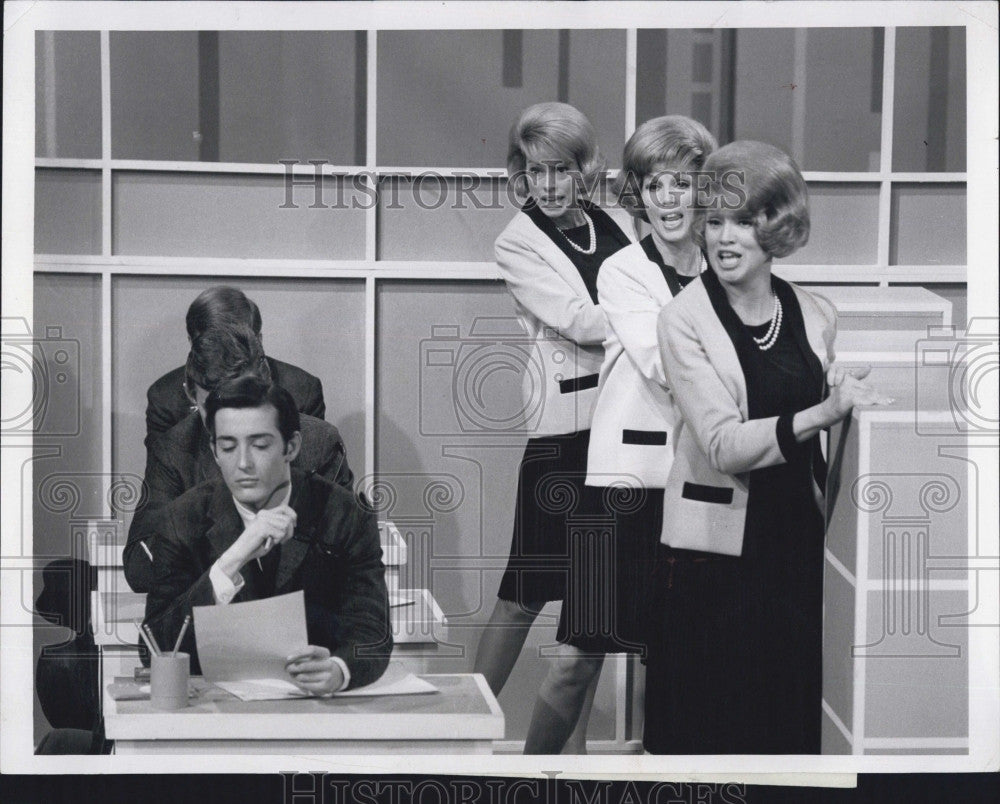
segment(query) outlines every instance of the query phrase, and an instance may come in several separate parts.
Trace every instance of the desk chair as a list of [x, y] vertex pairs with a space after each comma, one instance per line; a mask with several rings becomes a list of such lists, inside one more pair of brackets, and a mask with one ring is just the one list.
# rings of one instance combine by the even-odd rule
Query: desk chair
[[35, 752], [49, 754], [108, 753], [111, 747], [105, 744], [100, 703], [99, 672], [100, 655], [94, 640], [91, 622], [91, 590], [96, 587], [96, 575], [89, 562], [77, 559], [56, 559], [48, 564], [42, 571], [43, 586], [35, 605], [37, 614], [52, 623], [72, 629], [73, 635], [68, 642], [44, 647], [36, 665], [35, 688], [44, 715], [54, 730], [41, 741]]

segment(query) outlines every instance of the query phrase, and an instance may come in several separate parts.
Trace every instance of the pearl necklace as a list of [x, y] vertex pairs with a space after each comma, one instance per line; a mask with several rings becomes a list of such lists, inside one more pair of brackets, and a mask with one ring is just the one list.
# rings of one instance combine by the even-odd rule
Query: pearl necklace
[[766, 351], [773, 347], [779, 335], [783, 314], [783, 309], [780, 300], [776, 294], [774, 294], [774, 303], [770, 325], [764, 336], [760, 338], [752, 336], [755, 343], [761, 351]]
[[588, 214], [582, 210], [580, 210], [584, 217], [587, 225], [589, 234], [588, 239], [590, 246], [586, 249], [578, 245], [566, 234], [564, 230], [559, 229], [560, 232], [573, 249], [581, 253], [587, 255], [591, 255], [595, 253], [597, 244], [594, 225], [592, 220]]
[[694, 274], [688, 275], [677, 272], [679, 276], [690, 279], [694, 279], [706, 270], [708, 266], [703, 252], [699, 256], [699, 262], [697, 272]]

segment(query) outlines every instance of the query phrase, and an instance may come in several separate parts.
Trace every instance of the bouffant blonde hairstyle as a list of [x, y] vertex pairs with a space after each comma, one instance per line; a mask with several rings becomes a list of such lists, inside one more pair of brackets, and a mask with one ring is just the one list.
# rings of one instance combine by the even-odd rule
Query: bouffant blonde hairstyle
[[510, 130], [507, 164], [508, 172], [514, 182], [514, 189], [521, 195], [527, 195], [525, 170], [528, 160], [558, 159], [569, 166], [579, 169], [585, 188], [593, 188], [603, 173], [606, 163], [597, 146], [595, 130], [586, 116], [573, 106], [559, 102], [546, 102], [533, 105], [522, 111]]
[[710, 154], [702, 169], [708, 178], [708, 192], [698, 199], [699, 207], [693, 231], [696, 242], [703, 246], [705, 221], [708, 214], [716, 208], [739, 210], [753, 220], [757, 242], [766, 253], [775, 258], [786, 257], [809, 242], [810, 225], [807, 186], [797, 165], [785, 152], [766, 143], [745, 140], [732, 142]]
[[643, 181], [649, 176], [666, 168], [700, 171], [703, 167], [706, 159], [718, 147], [715, 138], [701, 123], [682, 115], [669, 115], [650, 119], [639, 126], [626, 143], [623, 155], [623, 169], [615, 183], [614, 190], [619, 199], [619, 203], [635, 217], [648, 222], [648, 218], [640, 194]]

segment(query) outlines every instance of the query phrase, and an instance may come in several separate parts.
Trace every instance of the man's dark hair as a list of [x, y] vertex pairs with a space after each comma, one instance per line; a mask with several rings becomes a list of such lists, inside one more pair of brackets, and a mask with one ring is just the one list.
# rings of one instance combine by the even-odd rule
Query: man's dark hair
[[194, 393], [194, 384], [210, 392], [226, 381], [244, 375], [254, 375], [267, 384], [271, 382], [271, 374], [259, 336], [245, 325], [224, 325], [206, 331], [193, 340], [185, 368], [185, 378], [189, 392]]
[[207, 428], [214, 444], [215, 438], [215, 415], [222, 408], [235, 408], [240, 409], [261, 407], [268, 404], [274, 407], [277, 413], [277, 421], [278, 429], [285, 443], [300, 429], [300, 418], [294, 399], [288, 391], [278, 385], [263, 382], [259, 377], [247, 375], [224, 382], [209, 395], [205, 403]]
[[186, 327], [189, 338], [193, 341], [200, 335], [209, 330], [224, 325], [244, 324], [259, 336], [262, 328], [262, 321], [259, 309], [243, 292], [233, 287], [220, 285], [210, 287], [202, 292], [189, 306], [186, 316]]

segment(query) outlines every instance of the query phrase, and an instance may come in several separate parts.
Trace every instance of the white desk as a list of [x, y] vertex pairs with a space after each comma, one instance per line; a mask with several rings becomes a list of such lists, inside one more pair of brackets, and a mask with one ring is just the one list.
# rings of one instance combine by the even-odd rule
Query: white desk
[[838, 361], [852, 363], [912, 363], [915, 359], [918, 341], [928, 337], [928, 328], [950, 326], [952, 318], [952, 306], [949, 301], [923, 288], [905, 287], [812, 286], [805, 289], [825, 296], [833, 303], [837, 311], [837, 333], [836, 348]]
[[103, 699], [106, 736], [115, 741], [116, 754], [419, 754], [492, 753], [492, 742], [504, 738], [504, 715], [484, 679], [480, 674], [422, 675], [439, 690], [435, 693], [407, 696], [313, 698], [272, 701], [243, 702], [214, 687], [184, 710], [168, 713], [154, 709], [148, 700], [116, 701], [108, 695], [105, 683]]
[[[870, 755], [967, 753], [970, 713], [969, 612], [975, 608], [976, 581], [971, 575], [979, 535], [968, 519], [969, 497], [996, 491], [975, 488], [969, 462], [978, 458], [965, 444], [976, 439], [959, 428], [964, 414], [952, 408], [956, 400], [945, 367], [912, 363], [908, 365], [875, 365], [868, 379], [895, 402], [888, 406], [855, 408], [850, 417], [831, 429], [831, 472], [827, 486], [830, 519], [826, 538], [824, 591], [823, 754]], [[939, 345], [925, 341], [926, 350]]]

